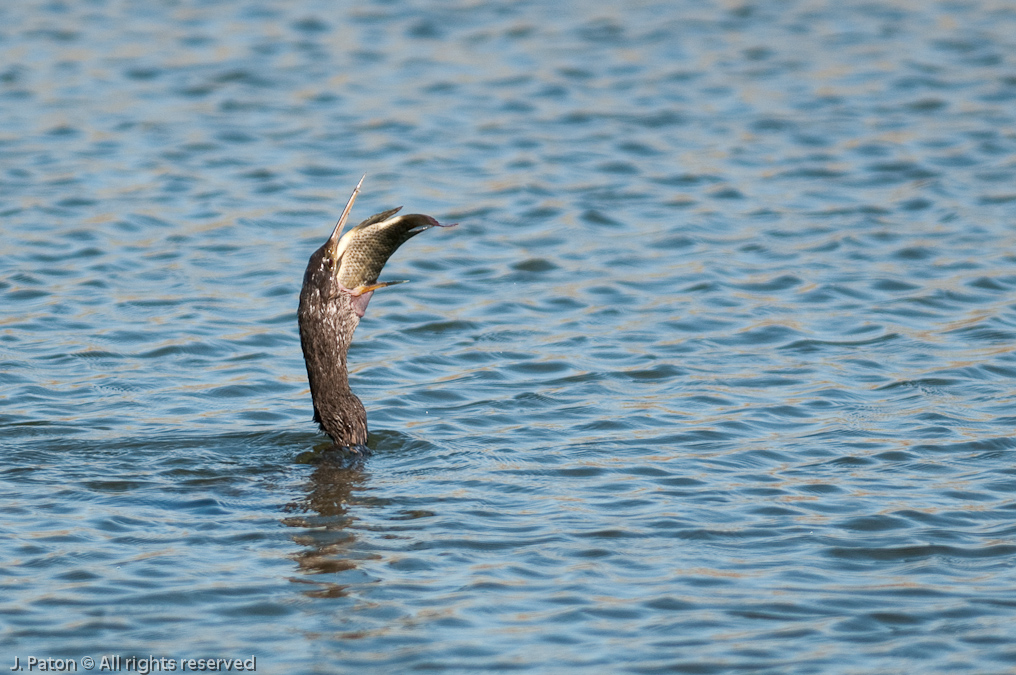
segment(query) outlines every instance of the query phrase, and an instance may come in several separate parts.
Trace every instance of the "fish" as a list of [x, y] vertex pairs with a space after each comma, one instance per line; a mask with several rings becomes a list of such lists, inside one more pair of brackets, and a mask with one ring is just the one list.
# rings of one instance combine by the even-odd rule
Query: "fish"
[[354, 190], [325, 247], [325, 255], [331, 262], [340, 291], [359, 297], [381, 288], [407, 282], [403, 280], [377, 282], [383, 267], [394, 252], [409, 239], [433, 227], [451, 227], [456, 224], [442, 224], [430, 216], [419, 214], [395, 215], [401, 210], [401, 206], [371, 216], [342, 234], [343, 228], [364, 180], [362, 177]]

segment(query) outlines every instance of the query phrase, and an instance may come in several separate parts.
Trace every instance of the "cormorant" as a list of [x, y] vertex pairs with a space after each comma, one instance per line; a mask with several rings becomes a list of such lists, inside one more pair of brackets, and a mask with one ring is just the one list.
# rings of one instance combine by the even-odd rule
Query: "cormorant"
[[363, 182], [361, 177], [329, 239], [312, 254], [305, 272], [298, 313], [299, 328], [314, 408], [314, 419], [338, 446], [355, 450], [366, 445], [368, 435], [365, 408], [348, 386], [347, 353], [354, 332], [375, 290], [401, 282], [377, 282], [378, 276], [390, 256], [408, 239], [432, 227], [441, 225], [433, 217], [417, 214], [395, 216], [400, 207], [371, 216], [344, 234], [342, 230]]

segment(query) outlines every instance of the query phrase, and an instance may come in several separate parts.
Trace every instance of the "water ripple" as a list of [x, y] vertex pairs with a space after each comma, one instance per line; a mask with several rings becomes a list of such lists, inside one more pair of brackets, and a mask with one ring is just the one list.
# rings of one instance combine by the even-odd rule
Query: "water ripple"
[[[78, 658], [105, 650], [180, 657], [257, 655], [269, 670], [432, 670], [564, 672], [1005, 672], [1013, 660], [1013, 451], [1014, 221], [1011, 44], [1016, 14], [998, 3], [724, 5], [636, 2], [622, 10], [602, 4], [380, 3], [343, 7], [315, 0], [278, 6], [256, 0], [179, 7], [27, 2], [0, 8], [0, 218], [0, 416], [3, 567], [0, 643], [12, 654]], [[353, 385], [369, 409], [372, 457], [334, 456], [313, 424], [294, 314], [302, 269], [361, 173], [369, 173], [358, 215], [400, 204], [461, 225], [412, 240], [384, 274], [415, 282], [377, 295], [350, 352]]]

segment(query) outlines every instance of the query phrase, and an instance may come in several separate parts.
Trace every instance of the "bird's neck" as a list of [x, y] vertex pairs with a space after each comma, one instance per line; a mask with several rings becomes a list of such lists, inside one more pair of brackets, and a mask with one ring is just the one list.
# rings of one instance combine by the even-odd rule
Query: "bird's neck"
[[367, 438], [366, 414], [361, 402], [351, 391], [348, 380], [347, 352], [359, 320], [352, 308], [348, 297], [343, 294], [333, 299], [322, 299], [315, 293], [301, 299], [298, 315], [301, 340], [315, 412], [315, 419], [324, 431], [329, 434], [337, 445], [344, 446], [365, 445]]

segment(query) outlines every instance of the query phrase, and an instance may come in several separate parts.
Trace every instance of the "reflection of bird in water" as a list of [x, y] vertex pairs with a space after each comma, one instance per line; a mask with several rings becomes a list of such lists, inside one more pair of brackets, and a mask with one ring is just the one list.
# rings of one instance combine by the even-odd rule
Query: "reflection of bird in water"
[[377, 278], [390, 256], [411, 237], [439, 224], [433, 217], [417, 214], [395, 216], [401, 207], [372, 216], [342, 235], [342, 230], [363, 181], [361, 177], [328, 241], [312, 254], [305, 272], [298, 313], [299, 328], [314, 408], [314, 419], [337, 445], [355, 449], [366, 444], [368, 435], [365, 408], [348, 386], [347, 353], [354, 332], [375, 290], [401, 282], [397, 281], [377, 283]]
[[[289, 514], [281, 520], [283, 524], [299, 530], [293, 534], [293, 541], [302, 548], [292, 555], [300, 570], [309, 574], [331, 574], [355, 568], [360, 560], [369, 558], [374, 554], [358, 549], [355, 529], [348, 526], [355, 520], [350, 510], [366, 502], [365, 498], [358, 494], [366, 489], [368, 477], [354, 462], [347, 465], [326, 462], [318, 465], [311, 476], [308, 493], [303, 498], [288, 504], [284, 509]], [[305, 592], [314, 597], [336, 597], [345, 595], [347, 585], [330, 582], [327, 577], [322, 579], [294, 579], [308, 585]]]

